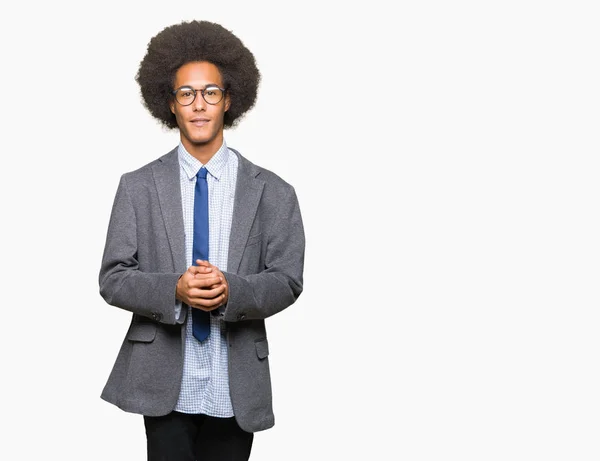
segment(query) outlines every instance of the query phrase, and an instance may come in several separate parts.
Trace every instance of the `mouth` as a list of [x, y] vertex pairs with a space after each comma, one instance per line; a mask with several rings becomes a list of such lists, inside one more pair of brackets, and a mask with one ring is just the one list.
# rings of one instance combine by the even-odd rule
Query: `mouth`
[[191, 119], [190, 122], [193, 125], [197, 127], [200, 127], [204, 126], [209, 123], [209, 119], [203, 118], [198, 117], [198, 118]]

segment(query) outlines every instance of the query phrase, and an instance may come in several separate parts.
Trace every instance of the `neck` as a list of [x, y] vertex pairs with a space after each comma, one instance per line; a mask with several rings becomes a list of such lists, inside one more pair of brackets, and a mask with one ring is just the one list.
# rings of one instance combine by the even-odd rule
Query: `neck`
[[223, 144], [223, 135], [221, 134], [210, 141], [206, 143], [195, 143], [191, 141], [183, 136], [181, 136], [181, 141], [187, 152], [199, 161], [204, 165], [213, 157]]

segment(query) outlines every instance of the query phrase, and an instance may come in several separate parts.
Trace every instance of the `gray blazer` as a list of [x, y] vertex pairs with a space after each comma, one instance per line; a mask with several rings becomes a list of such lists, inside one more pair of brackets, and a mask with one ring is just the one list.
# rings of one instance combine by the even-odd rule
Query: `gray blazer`
[[[165, 415], [174, 409], [179, 395], [183, 367], [184, 319], [175, 319], [175, 295], [178, 278], [187, 270], [177, 148], [167, 154], [135, 171], [124, 174], [121, 178], [113, 205], [99, 277], [100, 293], [107, 303], [133, 312], [131, 323], [101, 397], [125, 411], [151, 416]], [[235, 416], [240, 427], [250, 433], [274, 426], [271, 386], [268, 358], [269, 350], [264, 319], [281, 311], [295, 302], [302, 291], [305, 238], [299, 205], [293, 187], [272, 172], [255, 165], [234, 151], [239, 158], [239, 165], [228, 259], [228, 271], [224, 273], [229, 285], [229, 300], [218, 312], [225, 322], [229, 351], [228, 358], [230, 393]]]

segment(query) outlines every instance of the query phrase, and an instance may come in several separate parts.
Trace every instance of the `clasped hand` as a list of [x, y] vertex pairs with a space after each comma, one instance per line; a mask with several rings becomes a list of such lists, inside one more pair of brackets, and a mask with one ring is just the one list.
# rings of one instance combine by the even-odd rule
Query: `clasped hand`
[[226, 279], [221, 271], [215, 266], [206, 261], [200, 260], [196, 260], [197, 266], [191, 265], [179, 279], [176, 288], [176, 295], [177, 299], [192, 307], [207, 311], [211, 311], [225, 304], [228, 298], [228, 285]]

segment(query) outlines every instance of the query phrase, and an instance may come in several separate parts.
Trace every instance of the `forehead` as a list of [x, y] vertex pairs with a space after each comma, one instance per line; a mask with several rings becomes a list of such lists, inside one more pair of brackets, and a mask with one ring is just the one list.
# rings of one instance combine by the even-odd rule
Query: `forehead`
[[175, 88], [183, 86], [190, 86], [194, 87], [199, 86], [203, 86], [212, 83], [222, 87], [222, 78], [219, 69], [212, 63], [204, 61], [200, 61], [198, 62], [190, 62], [185, 64], [178, 69], [175, 75]]

